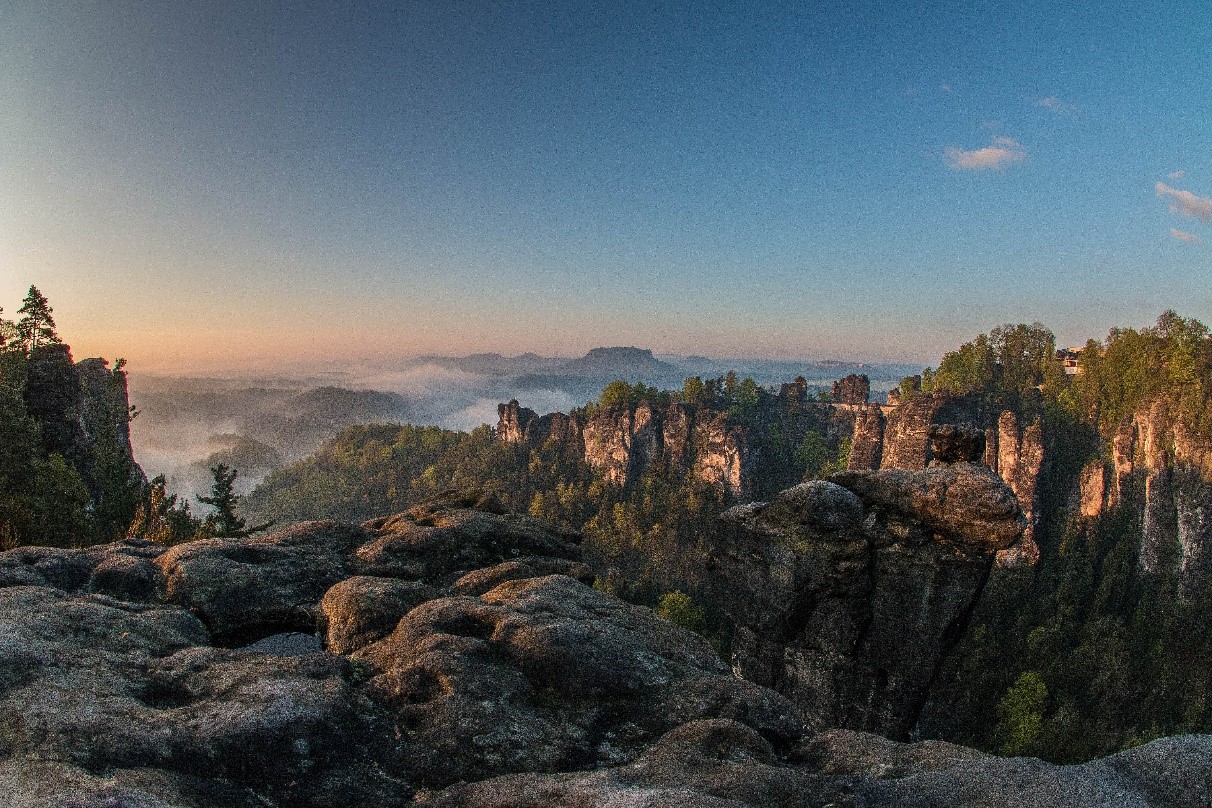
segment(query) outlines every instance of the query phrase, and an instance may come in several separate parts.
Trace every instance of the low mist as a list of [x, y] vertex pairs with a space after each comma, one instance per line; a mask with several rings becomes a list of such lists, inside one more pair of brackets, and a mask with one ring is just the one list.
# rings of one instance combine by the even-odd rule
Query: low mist
[[566, 412], [596, 398], [600, 389], [617, 377], [675, 390], [687, 376], [717, 377], [731, 370], [771, 388], [802, 374], [814, 388], [827, 389], [834, 380], [852, 372], [866, 373], [870, 377], [873, 398], [880, 399], [914, 368], [901, 365], [862, 365], [835, 362], [723, 361], [697, 357], [654, 357], [650, 352], [634, 348], [596, 349], [584, 358], [572, 360], [540, 357], [530, 354], [511, 358], [488, 353], [465, 357], [424, 357], [393, 365], [360, 365], [344, 370], [289, 375], [177, 376], [130, 373], [130, 400], [140, 411], [131, 428], [135, 457], [149, 477], [165, 475], [170, 490], [190, 499], [211, 489], [211, 466], [220, 462], [239, 470], [235, 491], [244, 496], [275, 469], [304, 458], [346, 426], [368, 423], [409, 423], [465, 431], [497, 421], [497, 404], [514, 399], [539, 413]]

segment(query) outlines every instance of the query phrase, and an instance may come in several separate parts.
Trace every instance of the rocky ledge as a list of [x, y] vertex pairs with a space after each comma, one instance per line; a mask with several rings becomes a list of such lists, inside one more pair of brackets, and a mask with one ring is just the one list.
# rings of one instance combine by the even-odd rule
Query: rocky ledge
[[[816, 731], [826, 724], [775, 691], [735, 676], [702, 638], [592, 588], [590, 570], [578, 560], [577, 538], [528, 517], [501, 513], [490, 499], [454, 497], [361, 525], [308, 522], [262, 537], [198, 541], [170, 548], [132, 541], [82, 550], [23, 548], [0, 554], [0, 792], [9, 806], [303, 806], [428, 804], [437, 806], [1052, 805], [1207, 805], [1211, 737], [1170, 738], [1085, 766], [1056, 767], [1031, 759], [1000, 759], [941, 743], [898, 744], [875, 735], [843, 730]], [[841, 512], [812, 511], [817, 522], [850, 525], [866, 506], [855, 499]]]

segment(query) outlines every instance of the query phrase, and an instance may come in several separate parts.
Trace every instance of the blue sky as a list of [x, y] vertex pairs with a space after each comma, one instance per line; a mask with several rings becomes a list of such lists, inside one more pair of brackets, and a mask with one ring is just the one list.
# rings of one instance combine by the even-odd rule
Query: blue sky
[[19, 2], [0, 9], [0, 304], [11, 314], [31, 282], [48, 295], [77, 354], [127, 355], [135, 368], [494, 350], [572, 355], [605, 343], [711, 355], [936, 361], [941, 352], [1002, 322], [1042, 321], [1064, 342], [1079, 342], [1117, 325], [1146, 326], [1166, 307], [1208, 321], [1212, 311], [1212, 7], [1203, 1], [1169, 3], [478, 3], [288, 4]]

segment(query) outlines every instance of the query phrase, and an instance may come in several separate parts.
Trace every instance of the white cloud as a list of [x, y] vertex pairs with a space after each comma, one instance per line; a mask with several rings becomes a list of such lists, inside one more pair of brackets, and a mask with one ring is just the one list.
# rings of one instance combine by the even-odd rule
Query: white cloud
[[952, 92], [952, 86], [947, 82], [942, 82], [939, 87], [942, 92], [948, 93]]
[[1173, 188], [1159, 181], [1155, 184], [1156, 195], [1170, 198], [1170, 211], [1206, 222], [1212, 222], [1212, 199], [1198, 196], [1188, 191]]
[[1183, 178], [1185, 175], [1185, 171], [1181, 170], [1177, 170], [1172, 172], [1168, 174], [1168, 177], [1173, 180], [1177, 180]]
[[1059, 114], [1069, 117], [1076, 117], [1078, 110], [1076, 105], [1065, 102], [1054, 95], [1034, 101], [1035, 105], [1051, 110]]
[[1202, 243], [1202, 239], [1194, 234], [1175, 228], [1170, 228], [1170, 235], [1174, 238], [1181, 241], [1194, 244], [1198, 244]]
[[1026, 156], [1026, 149], [1012, 138], [1001, 136], [994, 138], [990, 146], [973, 150], [964, 150], [950, 145], [944, 149], [944, 159], [949, 168], [959, 170], [972, 170], [1001, 169], [1010, 164], [1024, 160]]

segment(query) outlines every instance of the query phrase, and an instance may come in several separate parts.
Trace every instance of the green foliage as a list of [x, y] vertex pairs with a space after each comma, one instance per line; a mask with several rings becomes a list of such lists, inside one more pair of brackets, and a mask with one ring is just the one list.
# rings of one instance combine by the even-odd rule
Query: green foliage
[[1042, 389], [1058, 395], [1064, 379], [1063, 365], [1056, 357], [1055, 340], [1051, 331], [1036, 323], [1031, 325], [1019, 324], [998, 327], [953, 351], [945, 354], [937, 370], [928, 379], [924, 373], [920, 389], [924, 391], [937, 390], [958, 393], [982, 393], [996, 406], [1015, 409], [1038, 407]]
[[656, 614], [666, 620], [682, 628], [697, 633], [703, 633], [705, 625], [705, 614], [702, 608], [695, 604], [693, 599], [685, 593], [679, 590], [673, 590], [662, 595], [654, 608]]
[[832, 440], [826, 435], [816, 431], [809, 431], [794, 452], [796, 459], [804, 469], [803, 479], [808, 480], [825, 478], [837, 471], [847, 468], [853, 441], [848, 437]]
[[61, 455], [53, 454], [44, 460], [40, 459], [34, 463], [36, 497], [34, 501], [32, 538], [34, 544], [61, 547], [79, 546], [88, 535], [88, 507], [90, 503], [90, 494], [80, 474]]
[[128, 536], [170, 546], [194, 539], [202, 532], [203, 521], [191, 514], [188, 502], [179, 503], [176, 495], [167, 493], [165, 476], [159, 475], [148, 483], [146, 495], [128, 531]]
[[685, 379], [680, 397], [682, 402], [696, 406], [709, 404], [706, 387], [701, 377], [696, 376]]
[[35, 484], [35, 470], [40, 452], [38, 427], [26, 410], [22, 395], [24, 384], [24, 355], [13, 352], [0, 355], [0, 435], [4, 436], [0, 443], [0, 551], [35, 540], [34, 515], [40, 495]]
[[[81, 546], [122, 537], [136, 509], [143, 479], [126, 443], [126, 412], [118, 394], [125, 395], [125, 377], [107, 371], [102, 360], [90, 360], [90, 373], [82, 377], [67, 348], [57, 337], [49, 303], [31, 286], [18, 322], [0, 321], [0, 550], [22, 545]], [[91, 379], [86, 391], [84, 379]]]
[[237, 515], [237, 506], [241, 498], [234, 493], [234, 482], [239, 473], [221, 462], [210, 468], [213, 478], [212, 492], [208, 497], [198, 496], [199, 502], [212, 506], [216, 511], [205, 518], [200, 533], [204, 535], [223, 537], [245, 537], [265, 530], [273, 524], [272, 520], [251, 528], [247, 527], [246, 520]]
[[813, 431], [806, 434], [796, 450], [796, 459], [805, 467], [805, 479], [818, 479], [828, 463], [833, 453], [825, 436], [818, 432]]
[[[20, 333], [15, 322], [0, 317], [0, 355], [23, 349], [20, 340]], [[4, 309], [0, 306], [0, 315]]]
[[656, 407], [666, 407], [672, 400], [672, 395], [655, 387], [648, 386], [640, 382], [632, 384], [620, 379], [610, 383], [601, 392], [598, 405], [605, 408], [620, 407], [633, 408], [644, 402]]
[[756, 416], [763, 391], [759, 387], [753, 379], [747, 377], [732, 387], [732, 392], [728, 395], [729, 401], [728, 413], [734, 418], [751, 423]]
[[900, 402], [904, 403], [919, 395], [923, 392], [930, 392], [933, 388], [933, 373], [927, 368], [922, 374], [907, 376], [900, 381], [897, 390]]
[[220, 462], [210, 468], [214, 480], [210, 496], [197, 496], [198, 502], [212, 506], [216, 512], [208, 516], [204, 526], [211, 535], [230, 537], [236, 537], [242, 534], [247, 525], [245, 520], [237, 516], [236, 509], [239, 498], [234, 492], [234, 482], [239, 472]]
[[1163, 399], [1170, 405], [1172, 418], [1204, 438], [1212, 438], [1212, 345], [1207, 326], [1197, 320], [1180, 318], [1174, 311], [1167, 311], [1160, 316], [1155, 326], [1137, 331], [1133, 329], [1113, 329], [1103, 343], [1091, 340], [1079, 358], [1080, 374], [1074, 378], [1072, 404], [1083, 416], [1097, 422], [1104, 435], [1110, 438], [1123, 422], [1155, 400]]
[[621, 379], [610, 383], [603, 389], [599, 399], [600, 406], [608, 407], [633, 406], [636, 402], [632, 385]]
[[[966, 634], [937, 680], [932, 735], [1011, 754], [1030, 753], [1062, 764], [1090, 759], [1166, 734], [1212, 731], [1212, 667], [1212, 638], [1205, 629], [1212, 602], [1212, 591], [1183, 591], [1177, 573], [1144, 573], [1140, 567], [1145, 477], [1139, 473], [1123, 478], [1117, 504], [1094, 519], [1080, 519], [1069, 511], [1081, 468], [1106, 445], [1127, 419], [1160, 403], [1174, 426], [1181, 425], [1207, 440], [1207, 408], [1212, 389], [1212, 368], [1208, 332], [1201, 323], [1166, 312], [1153, 328], [1113, 330], [1105, 342], [1088, 342], [1078, 362], [1082, 372], [1066, 383], [1043, 375], [1040, 379], [1047, 457], [1039, 485], [1040, 505], [1036, 537], [1043, 556], [1031, 574], [1002, 572], [991, 577]], [[1196, 471], [1176, 469], [1170, 483], [1189, 497], [1202, 490]], [[1039, 709], [1038, 689], [1027, 673], [1048, 684], [1044, 707]], [[1162, 555], [1178, 553], [1177, 547], [1161, 547]]]
[[41, 345], [58, 344], [60, 340], [55, 332], [55, 325], [52, 314], [53, 310], [46, 299], [35, 286], [31, 285], [18, 313], [24, 315], [17, 323], [17, 331], [25, 352], [30, 353]]
[[998, 703], [997, 711], [999, 716], [998, 733], [1001, 739], [1000, 753], [1007, 756], [1016, 756], [1028, 753], [1037, 742], [1043, 722], [1043, 717], [1048, 695], [1048, 690], [1042, 678], [1035, 671], [1027, 671], [1020, 675]]
[[605, 487], [582, 462], [565, 454], [557, 445], [535, 449], [501, 442], [487, 425], [466, 433], [421, 426], [367, 425], [346, 428], [309, 458], [271, 473], [245, 500], [241, 511], [251, 518], [287, 522], [321, 518], [358, 521], [401, 511], [453, 489], [493, 492], [511, 510], [530, 513], [569, 527], [579, 527], [591, 510], [587, 500], [591, 486]]

